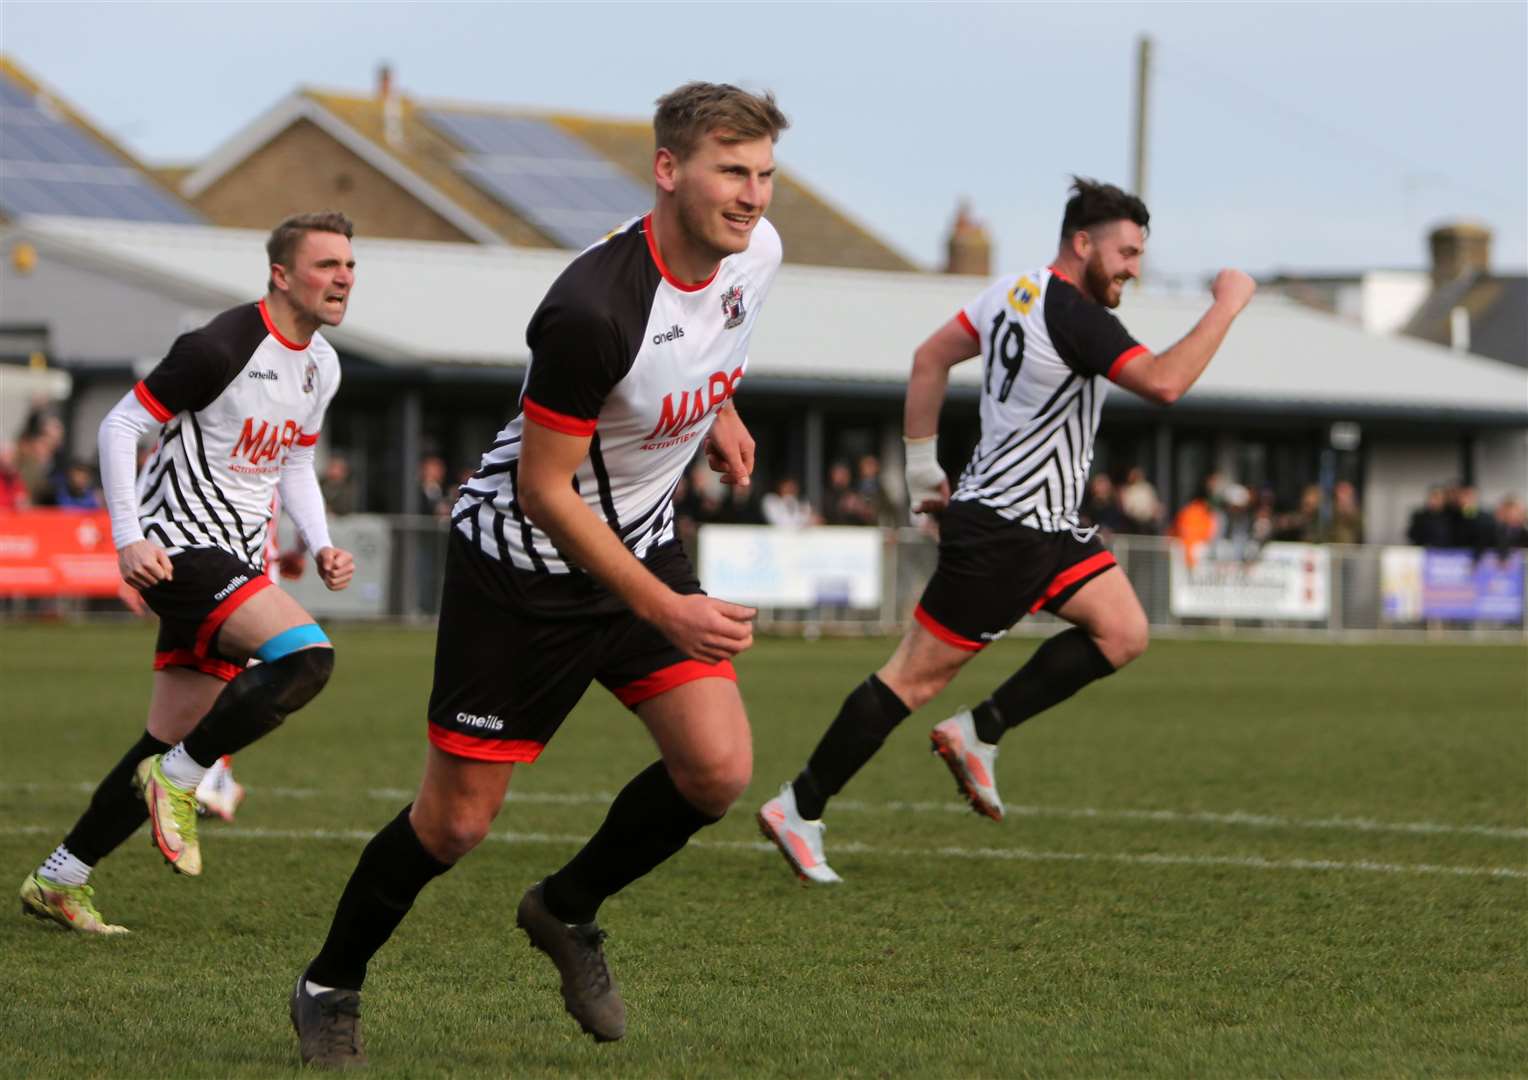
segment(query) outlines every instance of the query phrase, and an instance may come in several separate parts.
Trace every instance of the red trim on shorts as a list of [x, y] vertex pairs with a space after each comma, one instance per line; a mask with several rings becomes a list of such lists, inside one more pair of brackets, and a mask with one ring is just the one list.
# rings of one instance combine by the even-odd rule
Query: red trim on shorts
[[283, 346], [292, 351], [305, 351], [309, 345], [294, 343], [282, 335], [268, 312], [265, 299], [261, 298], [258, 305], [262, 320], [269, 334], [277, 340]]
[[1110, 552], [1105, 551], [1097, 554], [1064, 570], [1054, 578], [1044, 592], [1034, 603], [1029, 610], [1029, 614], [1034, 614], [1068, 587], [1082, 579], [1118, 564]]
[[534, 762], [544, 749], [544, 745], [530, 740], [521, 740], [482, 738], [444, 729], [430, 722], [427, 733], [430, 743], [443, 751], [455, 756], [477, 761], [527, 763]]
[[224, 622], [241, 606], [259, 592], [272, 585], [271, 579], [264, 574], [250, 570], [254, 575], [219, 604], [202, 623], [198, 630], [194, 650], [196, 655], [206, 657], [213, 637]]
[[1111, 381], [1115, 381], [1122, 369], [1133, 359], [1150, 351], [1144, 345], [1136, 345], [1122, 353], [1111, 365], [1106, 376]]
[[934, 619], [919, 603], [914, 609], [914, 618], [937, 638], [959, 649], [974, 652], [985, 648], [987, 643], [966, 638], [945, 627]]
[[225, 682], [231, 681], [244, 669], [233, 663], [209, 657], [199, 657], [192, 649], [178, 649], [155, 654], [153, 666], [156, 671], [171, 667], [187, 667], [218, 678]]
[[587, 437], [594, 435], [597, 425], [597, 419], [581, 419], [554, 411], [533, 401], [526, 395], [523, 399], [523, 411], [527, 417], [542, 426], [561, 433], [574, 436]]
[[143, 407], [157, 420], [162, 423], [168, 422], [174, 414], [161, 403], [147, 387], [144, 381], [140, 380], [133, 388], [134, 395]]
[[694, 660], [687, 660], [661, 669], [622, 687], [612, 688], [612, 692], [622, 704], [630, 708], [677, 687], [703, 678], [714, 677], [737, 681], [735, 670], [729, 659], [713, 665]]
[[970, 335], [975, 340], [980, 341], [980, 334], [970, 320], [964, 310], [959, 310], [954, 318]]
[[315, 445], [319, 438], [319, 432], [315, 432], [309, 433], [303, 433], [298, 436], [295, 441], [300, 446], [306, 447]]
[[652, 215], [650, 211], [643, 219], [642, 228], [649, 252], [661, 275], [669, 284], [683, 292], [690, 293], [697, 292], [706, 288], [713, 282], [719, 269], [719, 264], [709, 277], [699, 283], [685, 283], [674, 276], [664, 262], [658, 248], [652, 225]]

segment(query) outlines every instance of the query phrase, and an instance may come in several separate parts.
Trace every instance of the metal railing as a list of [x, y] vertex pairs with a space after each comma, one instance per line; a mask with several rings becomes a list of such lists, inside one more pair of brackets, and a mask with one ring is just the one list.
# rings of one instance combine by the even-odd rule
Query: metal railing
[[[1312, 582], [1326, 590], [1318, 607], [1296, 613], [1184, 615], [1184, 566], [1171, 541], [1160, 537], [1117, 535], [1108, 545], [1130, 580], [1155, 631], [1201, 635], [1271, 635], [1308, 637], [1320, 640], [1382, 638], [1405, 640], [1487, 640], [1517, 642], [1528, 640], [1521, 613], [1528, 602], [1517, 602], [1515, 618], [1425, 618], [1418, 606], [1395, 605], [1393, 567], [1398, 549], [1366, 545], [1323, 545], [1311, 550]], [[352, 515], [330, 519], [334, 543], [355, 553], [358, 571], [351, 587], [340, 593], [327, 593], [311, 571], [284, 586], [317, 616], [357, 620], [430, 621], [437, 612], [448, 535], [446, 522], [427, 516]], [[702, 526], [697, 546], [703, 581], [714, 594], [759, 606], [758, 628], [762, 633], [816, 635], [894, 634], [904, 629], [937, 561], [937, 543], [930, 534], [915, 528], [856, 530], [876, 536], [880, 551], [878, 600], [870, 605], [852, 607], [841, 589], [823, 590], [820, 600], [797, 606], [774, 605], [729, 594], [725, 584], [704, 573], [706, 528]], [[62, 600], [47, 603], [10, 601], [0, 609], [14, 616], [42, 613], [75, 616], [108, 615], [121, 610], [114, 602]], [[1052, 633], [1056, 619], [1044, 613], [1022, 620], [1015, 633]], [[771, 530], [760, 525], [757, 535], [763, 540]], [[736, 531], [714, 535], [736, 538]], [[876, 544], [861, 544], [872, 553]]]
[[[1386, 548], [1373, 545], [1321, 545], [1328, 566], [1326, 610], [1318, 617], [1289, 618], [1266, 615], [1189, 616], [1179, 613], [1174, 603], [1173, 542], [1163, 537], [1116, 535], [1107, 544], [1131, 582], [1154, 629], [1172, 632], [1219, 635], [1258, 633], [1334, 638], [1476, 639], [1520, 641], [1528, 639], [1522, 621], [1396, 617], [1386, 614], [1383, 561]], [[761, 606], [758, 625], [762, 632], [789, 634], [894, 634], [904, 628], [937, 561], [937, 542], [927, 533], [916, 528], [878, 529], [882, 551], [880, 602], [874, 607], [848, 607], [839, 599], [801, 607]], [[385, 593], [366, 615], [407, 620], [430, 619], [435, 614], [446, 541], [445, 525], [427, 517], [366, 518], [387, 525], [386, 550], [372, 550], [371, 557], [385, 559], [388, 568]], [[1022, 622], [1048, 631], [1056, 620], [1043, 613]], [[344, 544], [349, 518], [333, 522], [337, 543]], [[330, 608], [323, 597], [305, 591], [320, 612]], [[357, 550], [358, 564], [367, 561], [367, 550]], [[708, 581], [709, 589], [724, 596], [725, 590]], [[702, 526], [699, 547], [705, 546], [705, 530]]]

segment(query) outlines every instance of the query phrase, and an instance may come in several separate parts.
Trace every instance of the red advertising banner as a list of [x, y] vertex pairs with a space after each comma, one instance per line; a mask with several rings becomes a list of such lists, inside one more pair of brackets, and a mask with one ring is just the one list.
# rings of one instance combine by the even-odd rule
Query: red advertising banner
[[116, 596], [121, 583], [108, 514], [104, 511], [41, 509], [0, 514], [0, 595], [23, 596]]

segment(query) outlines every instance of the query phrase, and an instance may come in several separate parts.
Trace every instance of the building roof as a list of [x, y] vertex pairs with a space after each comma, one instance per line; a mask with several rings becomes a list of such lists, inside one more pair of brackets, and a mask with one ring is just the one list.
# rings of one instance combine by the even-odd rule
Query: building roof
[[190, 223], [203, 219], [176, 191], [50, 89], [41, 84], [5, 54], [0, 54], [0, 216], [12, 219], [35, 213], [66, 214], [83, 217]]
[[[498, 117], [548, 122], [588, 148], [647, 190], [652, 182], [652, 139], [650, 123], [511, 109], [494, 105], [430, 101], [396, 93], [387, 104], [382, 98], [303, 88], [283, 99], [220, 146], [186, 178], [184, 192], [193, 198], [239, 167], [240, 163], [294, 122], [309, 119], [480, 243], [508, 243], [525, 247], [559, 247], [554, 237], [510, 204], [469, 180], [458, 168], [465, 149], [433, 117]], [[770, 217], [782, 235], [790, 261], [819, 265], [914, 271], [915, 265], [783, 168], [778, 173]]]
[[1521, 368], [1528, 368], [1528, 276], [1471, 272], [1433, 290], [1404, 328], [1406, 335], [1441, 344], [1452, 344], [1452, 311], [1461, 307], [1468, 313], [1470, 353], [1509, 363]]
[[[1184, 404], [1263, 414], [1472, 420], [1528, 427], [1528, 373], [1415, 339], [1369, 335], [1350, 323], [1277, 296], [1258, 297], [1232, 328], [1221, 351]], [[417, 365], [447, 363], [522, 366], [528, 359], [523, 329], [541, 297], [572, 256], [564, 251], [358, 238], [357, 285], [345, 324], [325, 333], [338, 347], [378, 361]], [[799, 386], [835, 384], [894, 393], [905, 381], [913, 348], [985, 287], [983, 278], [789, 266], [782, 268], [752, 343], [749, 380]], [[50, 255], [180, 292], [219, 297], [229, 305], [255, 297], [264, 282], [263, 232], [217, 228], [31, 219], [12, 229]], [[1130, 291], [1118, 315], [1137, 338], [1154, 349], [1163, 350], [1189, 331], [1207, 307], [1207, 296]], [[981, 379], [980, 363], [965, 363], [952, 371], [953, 384], [973, 388]]]

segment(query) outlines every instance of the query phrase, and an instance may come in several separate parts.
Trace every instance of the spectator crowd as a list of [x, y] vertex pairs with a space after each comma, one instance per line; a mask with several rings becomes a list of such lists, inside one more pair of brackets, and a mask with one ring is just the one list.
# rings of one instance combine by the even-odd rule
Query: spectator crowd
[[64, 424], [52, 408], [38, 404], [28, 414], [14, 443], [0, 438], [0, 512], [15, 511], [38, 507], [90, 510], [103, 509], [105, 504], [94, 463], [68, 456]]
[[1500, 500], [1494, 513], [1482, 506], [1478, 492], [1473, 485], [1461, 483], [1430, 487], [1422, 506], [1412, 513], [1407, 530], [1407, 542], [1420, 547], [1470, 549], [1478, 555], [1491, 549], [1504, 556], [1512, 549], [1528, 547], [1528, 530], [1525, 526], [1525, 509], [1523, 500], [1511, 494]]
[[[1206, 475], [1194, 498], [1172, 510], [1139, 466], [1115, 476], [1099, 471], [1090, 478], [1081, 513], [1083, 524], [1109, 535], [1168, 535], [1189, 544], [1216, 543], [1231, 557], [1252, 558], [1266, 542], [1361, 543], [1366, 540], [1362, 507], [1353, 483], [1338, 480], [1327, 493], [1318, 485], [1307, 485], [1293, 506], [1280, 506], [1271, 487], [1254, 491], [1217, 471]], [[827, 525], [895, 527], [907, 523], [905, 511], [884, 482], [880, 459], [867, 453], [856, 460], [832, 462], [818, 500], [807, 499], [800, 479], [790, 474], [776, 478], [766, 491], [728, 487], [699, 458], [676, 488], [673, 502], [682, 537], [692, 541], [697, 526], [708, 523], [765, 524], [788, 528]], [[93, 510], [105, 507], [95, 464], [68, 455], [64, 424], [48, 404], [33, 407], [14, 442], [0, 439], [0, 513], [38, 507]], [[1528, 517], [1523, 499], [1509, 494], [1492, 510], [1483, 505], [1476, 487], [1466, 482], [1431, 486], [1422, 505], [1411, 513], [1405, 539], [1415, 546], [1505, 552], [1528, 546]], [[410, 512], [444, 520], [472, 469], [463, 469], [452, 483], [444, 458], [429, 451], [419, 460], [417, 501]], [[320, 484], [330, 513], [342, 516], [364, 508], [347, 456], [332, 452], [321, 469]]]

